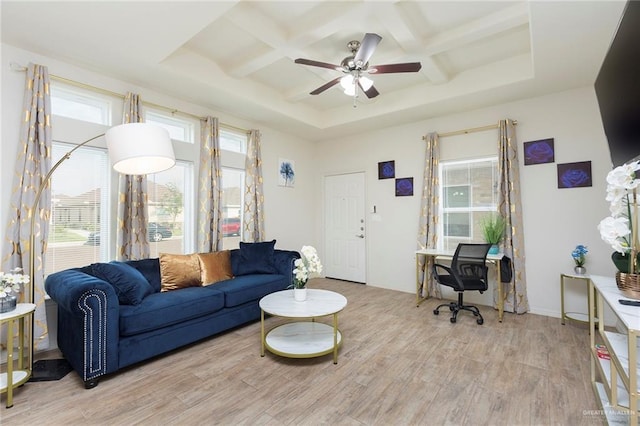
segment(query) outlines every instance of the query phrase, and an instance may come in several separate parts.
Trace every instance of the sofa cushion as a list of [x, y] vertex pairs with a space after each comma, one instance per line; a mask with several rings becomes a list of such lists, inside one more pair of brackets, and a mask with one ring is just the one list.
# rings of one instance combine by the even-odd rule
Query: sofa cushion
[[159, 258], [161, 277], [161, 292], [165, 292], [178, 289], [197, 286], [201, 286], [200, 273], [200, 266], [197, 255], [193, 254], [186, 255], [161, 253]]
[[257, 300], [273, 292], [283, 290], [288, 286], [286, 279], [283, 275], [275, 274], [255, 274], [248, 276], [237, 276], [230, 280], [223, 281], [218, 283], [213, 287], [217, 290], [224, 292], [225, 296], [225, 307], [234, 307], [252, 301]]
[[224, 307], [224, 294], [212, 286], [207, 287], [191, 287], [168, 292], [155, 293], [148, 296], [138, 306], [121, 306], [119, 319], [120, 335], [127, 336], [158, 329], [216, 312]]
[[136, 269], [122, 262], [118, 262], [114, 261], [109, 263], [98, 263], [92, 264], [92, 274], [96, 277], [101, 279], [111, 284], [115, 290], [120, 304], [127, 305], [139, 305], [145, 297], [153, 293], [153, 289], [145, 277]]
[[145, 259], [126, 261], [124, 263], [140, 271], [147, 280], [155, 292], [160, 292], [161, 288], [161, 278], [160, 273], [159, 258], [151, 258], [149, 259]]
[[230, 260], [230, 252], [227, 250], [210, 253], [199, 253], [197, 254], [200, 266], [201, 278], [201, 283], [206, 286], [217, 283], [217, 282], [229, 279], [233, 277]]
[[254, 274], [276, 274], [277, 272], [274, 263], [274, 250], [276, 239], [268, 242], [248, 243], [240, 242], [240, 258], [237, 266], [237, 270], [233, 272], [238, 276]]

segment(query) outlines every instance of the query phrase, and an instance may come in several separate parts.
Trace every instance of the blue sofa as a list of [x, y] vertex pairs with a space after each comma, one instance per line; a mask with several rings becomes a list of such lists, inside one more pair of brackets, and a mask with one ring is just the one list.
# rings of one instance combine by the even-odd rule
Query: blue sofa
[[80, 375], [87, 389], [95, 387], [100, 376], [115, 372], [122, 368], [260, 318], [259, 300], [267, 294], [285, 289], [292, 283], [293, 261], [301, 256], [296, 251], [273, 250], [271, 266], [265, 270], [246, 267], [253, 262], [240, 254], [241, 249], [230, 250], [230, 262], [234, 277], [211, 285], [184, 288], [171, 291], [161, 291], [161, 271], [159, 258], [122, 262], [112, 262], [108, 265], [138, 271], [150, 286], [135, 304], [123, 304], [118, 288], [96, 275], [96, 264], [62, 271], [49, 275], [45, 283], [45, 289], [58, 306], [58, 346], [75, 371]]

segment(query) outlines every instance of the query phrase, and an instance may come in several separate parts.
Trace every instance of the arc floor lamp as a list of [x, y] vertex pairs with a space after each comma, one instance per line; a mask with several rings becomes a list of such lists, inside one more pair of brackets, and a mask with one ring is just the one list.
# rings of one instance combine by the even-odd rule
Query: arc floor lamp
[[[56, 170], [64, 161], [68, 160], [75, 151], [92, 141], [104, 136], [106, 140], [108, 155], [112, 166], [118, 173], [133, 175], [137, 175], [157, 173], [169, 169], [175, 165], [175, 157], [168, 131], [161, 127], [146, 123], [127, 123], [110, 128], [106, 133], [95, 136], [77, 145], [67, 153], [54, 165], [43, 179], [37, 192], [31, 212], [29, 254], [29, 275], [32, 279], [30, 290], [30, 303], [35, 303], [35, 245], [36, 237], [35, 228], [37, 211], [43, 191], [49, 185], [51, 177]], [[58, 380], [71, 370], [67, 360], [42, 360], [34, 363], [35, 331], [34, 327], [35, 322], [32, 318], [31, 325], [31, 339], [29, 353], [29, 361], [32, 373], [32, 381]]]

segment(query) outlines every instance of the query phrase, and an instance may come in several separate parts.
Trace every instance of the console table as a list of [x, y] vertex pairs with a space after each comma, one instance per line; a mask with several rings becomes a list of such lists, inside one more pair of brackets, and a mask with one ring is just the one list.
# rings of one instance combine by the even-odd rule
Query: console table
[[[27, 382], [31, 375], [31, 358], [25, 365], [24, 352], [25, 343], [24, 322], [25, 318], [33, 314], [36, 306], [30, 303], [18, 303], [15, 310], [9, 312], [0, 314], [0, 326], [6, 323], [7, 333], [7, 371], [0, 374], [0, 393], [7, 392], [6, 408], [11, 408], [13, 405], [13, 389]], [[17, 368], [14, 370], [14, 341], [17, 337], [18, 344]], [[17, 335], [13, 334], [17, 323]]]
[[[596, 331], [590, 334], [591, 372], [591, 381], [595, 395], [609, 424], [622, 424], [637, 425], [640, 393], [640, 384], [638, 358], [638, 350], [640, 346], [640, 307], [623, 305], [619, 303], [620, 298], [630, 300], [619, 290], [613, 277], [591, 276], [589, 283], [590, 302], [589, 309], [590, 329], [596, 328], [595, 315], [596, 309], [600, 316]], [[613, 329], [605, 326], [605, 314], [613, 312], [613, 320], [621, 325]], [[600, 353], [604, 345], [611, 360], [600, 357]], [[610, 309], [605, 310], [605, 303]]]
[[[589, 323], [589, 318], [588, 313], [586, 314], [575, 312], [565, 312], [565, 280], [567, 279], [581, 281], [586, 286], [587, 294], [587, 309], [591, 302], [588, 287], [590, 280], [589, 275], [582, 274], [562, 273], [560, 275], [561, 308], [561, 324], [565, 326], [565, 321], [569, 320], [581, 323]], [[595, 321], [597, 322], [597, 317]]]

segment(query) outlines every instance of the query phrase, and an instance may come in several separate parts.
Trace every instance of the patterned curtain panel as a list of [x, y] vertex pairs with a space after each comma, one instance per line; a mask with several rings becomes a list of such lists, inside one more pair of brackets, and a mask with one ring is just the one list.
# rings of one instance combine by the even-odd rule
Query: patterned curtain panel
[[[16, 163], [11, 201], [9, 207], [7, 232], [4, 243], [7, 256], [3, 260], [2, 271], [7, 272], [17, 267], [23, 268], [23, 273], [31, 275], [31, 282], [22, 289], [21, 301], [30, 301], [31, 286], [34, 286], [34, 301], [36, 307], [34, 318], [34, 349], [43, 350], [49, 348], [48, 331], [46, 321], [44, 279], [45, 254], [51, 210], [51, 192], [49, 186], [44, 187], [38, 207], [33, 205], [44, 178], [51, 169], [52, 130], [51, 123], [50, 81], [47, 67], [30, 63], [27, 69], [22, 119], [19, 141], [20, 146]], [[35, 252], [35, 271], [29, 271], [31, 214], [35, 214], [35, 244], [33, 248]]]
[[213, 252], [222, 250], [222, 175], [220, 153], [219, 126], [218, 119], [211, 117], [201, 118], [201, 141], [199, 175], [199, 189], [198, 196], [199, 200], [198, 219], [198, 252]]
[[[512, 258], [514, 270], [513, 279], [511, 283], [498, 283], [503, 286], [504, 304], [504, 311], [522, 314], [529, 310], [526, 286], [524, 240], [520, 186], [515, 128], [513, 121], [509, 120], [499, 120], [499, 157], [498, 161], [499, 187], [498, 211], [505, 218], [507, 223], [504, 241], [504, 254]], [[497, 306], [497, 287], [494, 287], [494, 306]]]
[[[149, 258], [150, 249], [147, 237], [148, 210], [147, 203], [147, 179], [145, 175], [126, 175], [120, 174], [119, 179], [118, 211], [117, 222], [117, 260], [133, 260]], [[143, 122], [142, 105], [140, 95], [128, 93], [124, 101], [123, 124], [130, 123]]]
[[[438, 222], [439, 192], [438, 167], [439, 159], [439, 142], [437, 133], [433, 132], [426, 136], [426, 146], [423, 185], [417, 246], [419, 250], [430, 248], [436, 248], [437, 244], [437, 226]], [[434, 281], [432, 271], [433, 257], [428, 255], [428, 260], [426, 266], [421, 255], [419, 268], [422, 272], [420, 278], [422, 285], [422, 297], [426, 294], [440, 298], [441, 296], [440, 286]]]
[[243, 218], [244, 226], [242, 236], [243, 241], [252, 242], [257, 242], [261, 241], [265, 238], [264, 221], [264, 200], [263, 187], [262, 164], [260, 148], [260, 132], [257, 130], [251, 130], [249, 135], [246, 160], [245, 195], [243, 214]]

